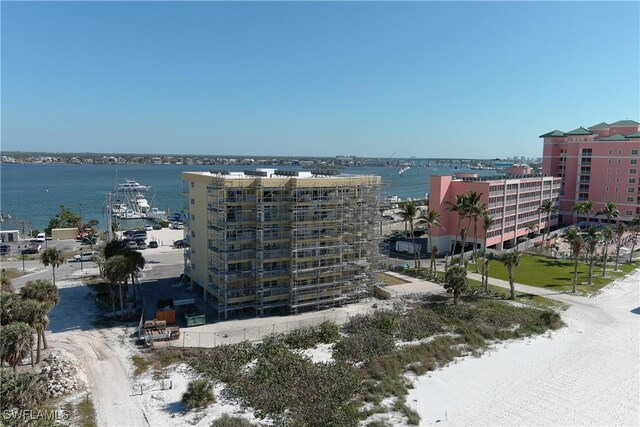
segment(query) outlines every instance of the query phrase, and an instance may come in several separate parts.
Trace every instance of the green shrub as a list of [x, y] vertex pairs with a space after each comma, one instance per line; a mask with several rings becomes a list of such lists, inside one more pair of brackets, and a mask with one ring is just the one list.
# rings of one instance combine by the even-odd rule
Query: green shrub
[[341, 339], [335, 346], [333, 355], [336, 360], [344, 361], [354, 363], [363, 362], [367, 363], [373, 358], [391, 353], [395, 348], [395, 341], [391, 336], [376, 329], [360, 330]]
[[134, 366], [134, 376], [138, 376], [146, 372], [153, 362], [151, 360], [141, 356], [135, 355], [131, 357], [131, 359]]
[[340, 340], [341, 337], [340, 328], [335, 322], [329, 321], [324, 321], [320, 326], [320, 342], [328, 344], [330, 343], [334, 343]]
[[204, 408], [215, 402], [212, 386], [207, 380], [198, 379], [190, 382], [188, 385], [187, 390], [182, 397], [182, 402], [190, 409], [197, 409]]
[[28, 372], [14, 374], [12, 369], [0, 368], [0, 411], [13, 409], [30, 410], [35, 410], [47, 399], [47, 376], [33, 372]]
[[223, 414], [220, 418], [216, 419], [209, 427], [254, 427], [255, 425], [249, 421], [244, 418], [235, 416], [231, 416], [227, 414]]

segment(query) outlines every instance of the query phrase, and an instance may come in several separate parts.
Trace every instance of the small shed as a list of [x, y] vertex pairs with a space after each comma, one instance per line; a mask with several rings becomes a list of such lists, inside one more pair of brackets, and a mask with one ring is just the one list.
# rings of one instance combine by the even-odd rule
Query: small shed
[[16, 242], [20, 240], [20, 234], [19, 230], [0, 230], [0, 238], [2, 242], [2, 243], [11, 242]]
[[78, 228], [56, 228], [51, 230], [52, 240], [75, 240], [78, 234]]

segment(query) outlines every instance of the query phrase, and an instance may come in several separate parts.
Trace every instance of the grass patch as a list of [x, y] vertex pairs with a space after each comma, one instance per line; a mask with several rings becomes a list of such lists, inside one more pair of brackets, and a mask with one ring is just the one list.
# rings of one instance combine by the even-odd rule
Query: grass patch
[[153, 365], [153, 361], [152, 360], [142, 356], [135, 355], [131, 357], [134, 368], [134, 375], [137, 376], [141, 375], [147, 371], [149, 367]]
[[409, 283], [409, 281], [384, 273], [377, 273], [376, 275], [377, 279], [388, 285], [397, 285]]
[[[563, 260], [537, 255], [526, 255], [522, 254], [519, 266], [514, 268], [514, 278], [517, 283], [564, 292], [571, 291], [573, 286], [573, 262], [569, 260]], [[578, 293], [587, 295], [593, 293], [618, 278], [622, 277], [640, 266], [639, 262], [619, 265], [620, 271], [613, 271], [613, 263], [607, 263], [607, 278], [601, 278], [601, 266], [594, 264], [593, 271], [593, 284], [587, 286], [589, 265], [583, 262], [578, 262]], [[491, 261], [489, 272], [490, 277], [508, 281], [508, 273], [506, 268], [500, 261]], [[474, 271], [470, 264], [469, 270]]]
[[4, 271], [5, 276], [10, 280], [12, 280], [20, 277], [29, 273], [23, 272], [22, 269], [10, 268], [5, 268]]
[[87, 396], [88, 397], [76, 405], [76, 410], [78, 418], [79, 425], [82, 427], [97, 427], [97, 421], [95, 408], [91, 399]]

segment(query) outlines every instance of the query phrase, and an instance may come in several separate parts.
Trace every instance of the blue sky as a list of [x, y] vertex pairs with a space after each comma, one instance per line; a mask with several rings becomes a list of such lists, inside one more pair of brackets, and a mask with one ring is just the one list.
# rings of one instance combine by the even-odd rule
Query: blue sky
[[540, 134], [555, 129], [565, 130], [623, 119], [640, 120], [640, 43], [638, 2], [398, 2], [231, 3], [217, 2], [103, 3], [59, 2], [2, 2], [2, 150], [40, 151], [321, 156], [467, 157], [482, 158], [541, 155]]

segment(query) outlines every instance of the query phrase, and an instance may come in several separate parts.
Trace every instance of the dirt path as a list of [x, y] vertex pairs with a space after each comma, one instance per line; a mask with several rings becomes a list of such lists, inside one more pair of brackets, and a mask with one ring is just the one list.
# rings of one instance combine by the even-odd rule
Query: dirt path
[[133, 393], [126, 366], [122, 362], [129, 357], [126, 348], [121, 344], [121, 340], [126, 338], [126, 331], [121, 328], [96, 329], [93, 323], [96, 319], [97, 310], [90, 291], [77, 280], [65, 280], [58, 283], [61, 297], [59, 303], [51, 313], [51, 331], [48, 335], [50, 347], [68, 354], [76, 360], [78, 367], [85, 375], [97, 415], [97, 424], [101, 426], [112, 426], [149, 427], [138, 401], [131, 397]]

